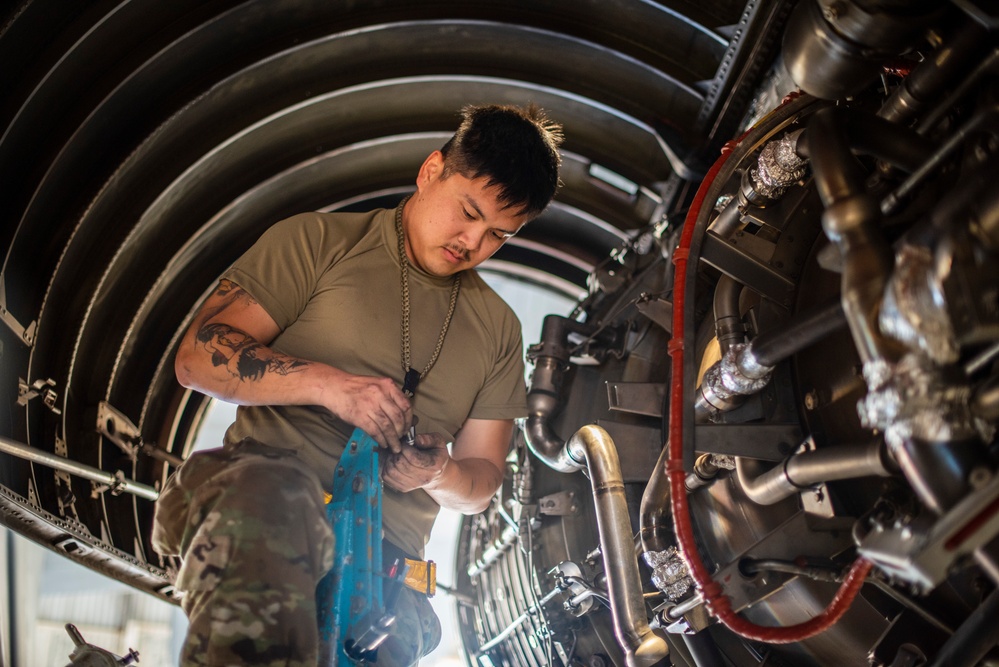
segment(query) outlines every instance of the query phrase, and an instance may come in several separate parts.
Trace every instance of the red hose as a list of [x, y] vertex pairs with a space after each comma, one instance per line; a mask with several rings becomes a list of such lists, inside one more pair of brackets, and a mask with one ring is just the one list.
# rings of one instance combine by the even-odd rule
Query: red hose
[[830, 604], [825, 610], [810, 620], [795, 625], [778, 627], [759, 626], [736, 614], [721, 587], [710, 575], [697, 550], [690, 517], [685, 484], [686, 473], [683, 463], [683, 441], [684, 415], [683, 404], [684, 380], [683, 365], [686, 267], [693, 234], [708, 189], [742, 137], [724, 145], [719, 157], [701, 183], [686, 217], [679, 245], [673, 255], [675, 270], [673, 293], [673, 336], [669, 344], [672, 368], [668, 443], [669, 451], [667, 467], [670, 484], [671, 508], [678, 547], [709, 613], [738, 635], [751, 640], [780, 644], [797, 642], [821, 633], [836, 623], [851, 605], [872, 566], [869, 561], [857, 558]]

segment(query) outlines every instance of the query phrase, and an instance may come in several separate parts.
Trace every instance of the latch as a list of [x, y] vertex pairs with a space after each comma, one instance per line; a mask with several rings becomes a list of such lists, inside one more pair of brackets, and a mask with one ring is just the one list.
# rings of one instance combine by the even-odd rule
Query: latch
[[177, 468], [183, 461], [181, 458], [157, 447], [154, 443], [143, 442], [140, 430], [125, 414], [106, 401], [101, 401], [97, 408], [96, 427], [98, 432], [116, 445], [128, 456], [130, 460], [135, 461], [140, 453], [155, 459], [166, 462]]

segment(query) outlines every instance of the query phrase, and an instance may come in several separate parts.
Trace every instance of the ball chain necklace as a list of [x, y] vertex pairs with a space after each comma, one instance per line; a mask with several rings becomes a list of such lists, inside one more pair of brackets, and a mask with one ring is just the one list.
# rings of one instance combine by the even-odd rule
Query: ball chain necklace
[[410, 322], [409, 261], [405, 249], [402, 221], [403, 208], [410, 197], [406, 197], [398, 206], [395, 215], [395, 225], [398, 241], [402, 306], [401, 347], [402, 368], [405, 375], [402, 390], [407, 397], [412, 398], [420, 381], [427, 375], [438, 359], [454, 312], [460, 288], [460, 276], [456, 273], [452, 279], [449, 308], [444, 320], [436, 346], [431, 358], [422, 372], [411, 367]]

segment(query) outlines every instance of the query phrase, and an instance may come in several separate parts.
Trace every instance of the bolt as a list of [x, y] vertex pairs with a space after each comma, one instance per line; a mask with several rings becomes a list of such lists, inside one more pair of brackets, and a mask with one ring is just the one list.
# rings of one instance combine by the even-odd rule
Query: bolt
[[983, 466], [978, 466], [971, 471], [968, 478], [968, 482], [971, 487], [976, 490], [983, 488], [992, 478], [992, 472], [987, 468]]

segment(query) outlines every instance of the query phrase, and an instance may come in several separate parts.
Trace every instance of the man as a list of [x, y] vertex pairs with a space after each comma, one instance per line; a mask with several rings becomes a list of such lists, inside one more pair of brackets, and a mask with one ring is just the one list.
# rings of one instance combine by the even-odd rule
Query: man
[[[256, 665], [305, 667], [316, 665], [317, 633], [314, 587], [332, 563], [332, 536], [323, 505], [323, 491], [331, 491], [335, 465], [352, 430], [360, 426], [380, 444], [386, 555], [420, 557], [440, 506], [470, 514], [484, 510], [501, 484], [514, 418], [526, 415], [520, 324], [508, 306], [472, 271], [549, 204], [558, 186], [560, 129], [534, 107], [467, 107], [455, 136], [426, 159], [416, 177], [416, 192], [396, 209], [357, 214], [303, 213], [276, 224], [230, 268], [197, 313], [178, 349], [175, 372], [183, 385], [241, 406], [221, 449], [193, 455], [169, 479], [157, 504], [153, 540], [158, 551], [183, 557], [176, 584], [191, 622], [181, 661], [186, 665]], [[439, 641], [440, 627], [425, 597], [407, 590], [396, 601], [400, 621], [379, 652], [379, 664], [413, 664]], [[415, 422], [415, 447], [399, 442]]]

